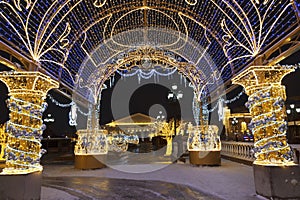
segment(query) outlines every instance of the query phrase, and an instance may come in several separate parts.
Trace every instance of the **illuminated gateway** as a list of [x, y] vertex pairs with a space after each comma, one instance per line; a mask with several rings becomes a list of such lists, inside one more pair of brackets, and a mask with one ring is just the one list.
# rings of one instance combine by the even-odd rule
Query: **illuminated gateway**
[[[6, 125], [7, 142], [6, 149], [6, 166], [2, 173], [7, 174], [25, 174], [42, 170], [40, 159], [42, 152], [40, 146], [41, 136], [44, 129], [41, 118], [46, 106], [44, 101], [49, 90], [55, 88], [78, 104], [85, 104], [89, 110], [87, 134], [96, 134], [100, 140], [107, 140], [104, 132], [98, 131], [98, 126], [101, 92], [105, 87], [104, 81], [114, 79], [115, 73], [142, 70], [154, 70], [156, 74], [176, 70], [189, 81], [194, 91], [196, 101], [201, 105], [209, 99], [213, 102], [237, 85], [242, 85], [249, 98], [247, 105], [252, 116], [251, 129], [254, 134], [256, 165], [293, 165], [292, 152], [286, 141], [286, 113], [284, 103], [286, 98], [285, 89], [281, 84], [282, 77], [296, 70], [295, 66], [280, 66], [279, 62], [299, 50], [300, 20], [300, 0], [176, 0], [28, 0], [0, 0], [0, 63], [12, 69], [12, 71], [0, 73], [0, 79], [8, 86], [10, 99], [7, 104], [10, 110], [10, 119]], [[201, 133], [207, 131], [208, 124], [201, 107], [198, 118]], [[107, 152], [106, 146], [100, 153]], [[81, 149], [81, 154], [88, 151]]]

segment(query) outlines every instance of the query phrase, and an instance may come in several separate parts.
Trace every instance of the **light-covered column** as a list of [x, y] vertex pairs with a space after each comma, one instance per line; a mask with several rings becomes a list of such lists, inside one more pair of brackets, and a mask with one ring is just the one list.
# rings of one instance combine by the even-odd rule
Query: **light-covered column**
[[6, 135], [4, 125], [0, 125], [0, 149], [1, 147], [0, 154], [0, 162], [1, 162], [5, 161], [4, 154], [4, 150], [6, 146], [7, 140], [7, 133]]
[[2, 173], [7, 174], [25, 174], [33, 172], [42, 171], [42, 167], [40, 164], [40, 159], [43, 152], [41, 148], [41, 140], [43, 131], [45, 127], [42, 120], [42, 115], [47, 106], [45, 101], [47, 92], [51, 89], [59, 87], [59, 83], [53, 80], [49, 77], [39, 72], [2, 72], [0, 75], [0, 80], [4, 82], [8, 88], [10, 97], [7, 101], [7, 105], [10, 111], [9, 120], [6, 124], [7, 141], [6, 152], [6, 167], [4, 168]]
[[232, 79], [232, 83], [241, 85], [245, 88], [246, 93], [249, 97], [246, 104], [252, 116], [252, 120], [249, 126], [254, 135], [255, 148], [254, 148], [256, 160], [255, 160], [254, 164], [261, 165], [293, 165], [293, 153], [291, 147], [287, 144], [286, 135], [287, 130], [286, 113], [284, 102], [286, 99], [285, 86], [281, 85], [281, 81], [284, 76], [294, 71], [294, 69], [280, 66], [252, 66], [241, 73]]

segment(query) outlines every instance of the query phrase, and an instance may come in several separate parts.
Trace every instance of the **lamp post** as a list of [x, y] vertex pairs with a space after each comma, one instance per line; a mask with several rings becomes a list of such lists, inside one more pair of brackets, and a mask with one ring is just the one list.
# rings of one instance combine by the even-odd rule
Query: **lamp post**
[[[177, 91], [178, 90], [178, 86], [175, 84], [174, 84], [170, 87], [173, 89], [168, 92], [168, 96], [167, 97], [170, 103], [175, 103], [178, 99], [178, 101], [183, 98], [183, 92], [181, 90]], [[174, 114], [174, 134], [176, 137], [176, 117]]]
[[[170, 103], [176, 103], [174, 102], [178, 101], [183, 98], [183, 92], [180, 90], [178, 90], [178, 86], [175, 84], [174, 83], [171, 87], [171, 89], [168, 93], [168, 95], [167, 97]], [[178, 138], [177, 142], [178, 146], [178, 152], [177, 156], [178, 158], [183, 150], [182, 144], [181, 141], [182, 143], [182, 138], [180, 138], [182, 137]], [[176, 138], [176, 114], [174, 114], [174, 135]]]
[[289, 131], [293, 134], [288, 134], [289, 136], [289, 140], [293, 141], [295, 138], [296, 136], [297, 138], [298, 127], [296, 122], [299, 114], [300, 114], [300, 108], [296, 107], [295, 104], [290, 104], [289, 107], [286, 112], [287, 112], [288, 116], [288, 120], [292, 121], [292, 127], [289, 128]]
[[287, 114], [292, 117], [290, 118], [293, 122], [294, 124], [292, 125], [296, 125], [296, 121], [295, 119], [296, 115], [300, 113], [300, 108], [296, 108], [295, 105], [296, 104], [290, 104], [290, 109], [287, 109]]
[[237, 121], [236, 117], [234, 117], [231, 122], [233, 126], [233, 130], [235, 139], [235, 141], [238, 141], [238, 137], [237, 134], [239, 133], [235, 132], [238, 130], [236, 130], [238, 123], [238, 119]]

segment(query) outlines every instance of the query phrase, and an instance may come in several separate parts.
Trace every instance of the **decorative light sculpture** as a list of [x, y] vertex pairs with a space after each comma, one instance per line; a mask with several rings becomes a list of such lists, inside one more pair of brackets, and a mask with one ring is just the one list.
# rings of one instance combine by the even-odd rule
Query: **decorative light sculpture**
[[104, 130], [88, 129], [90, 130], [78, 130], [76, 134], [78, 135], [77, 143], [76, 143], [74, 151], [75, 155], [96, 155], [107, 154], [108, 150], [107, 136], [107, 132], [108, 131]]
[[117, 133], [113, 134], [109, 134], [107, 140], [108, 138], [109, 149], [110, 151], [121, 152], [126, 152], [128, 148], [128, 144], [130, 143], [133, 144], [137, 144], [139, 143], [139, 139], [138, 135], [126, 135], [122, 133]]
[[0, 80], [4, 82], [8, 88], [10, 97], [7, 101], [7, 104], [10, 111], [9, 115], [10, 119], [6, 124], [7, 141], [6, 154], [6, 167], [4, 168], [2, 173], [7, 174], [25, 174], [43, 170], [42, 166], [40, 165], [40, 161], [43, 151], [41, 148], [41, 140], [43, 131], [45, 127], [42, 120], [42, 115], [48, 105], [45, 102], [46, 96], [48, 91], [53, 88], [58, 88], [59, 84], [45, 75], [39, 72], [2, 72], [0, 75]]
[[194, 126], [190, 123], [188, 126], [188, 132], [189, 134], [187, 143], [187, 147], [189, 151], [220, 151], [221, 149], [221, 144], [220, 137], [218, 134], [218, 127], [214, 125], [200, 126]]
[[254, 163], [261, 165], [288, 165], [293, 164], [293, 153], [291, 147], [287, 144], [286, 137], [287, 126], [286, 117], [286, 109], [284, 103], [286, 99], [285, 86], [281, 85], [281, 81], [284, 76], [294, 71], [294, 68], [290, 68], [278, 66], [252, 66], [232, 79], [233, 83], [241, 85], [245, 88], [246, 94], [249, 95], [248, 101], [246, 105], [249, 109], [252, 116], [252, 120], [248, 127], [253, 131], [254, 139], [254, 150], [256, 159]]

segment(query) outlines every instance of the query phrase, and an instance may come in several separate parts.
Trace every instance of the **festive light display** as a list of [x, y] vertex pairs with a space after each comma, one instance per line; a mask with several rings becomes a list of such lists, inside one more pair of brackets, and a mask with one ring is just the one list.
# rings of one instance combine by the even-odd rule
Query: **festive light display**
[[286, 98], [285, 87], [281, 85], [281, 81], [284, 76], [294, 71], [294, 68], [278, 66], [252, 66], [234, 78], [232, 83], [241, 85], [245, 88], [246, 92], [249, 96], [248, 102], [245, 104], [249, 109], [252, 116], [252, 120], [249, 126], [254, 135], [254, 150], [256, 159], [254, 163], [262, 165], [288, 165], [293, 164], [293, 152], [291, 148], [287, 143], [286, 138], [287, 127], [286, 116], [286, 112], [284, 102]]
[[[116, 56], [130, 45], [136, 47], [148, 44], [169, 50], [185, 58], [197, 66], [198, 70], [203, 69], [211, 75], [205, 78], [215, 82], [221, 77], [225, 80], [230, 79], [234, 71], [241, 69], [254, 57], [277, 38], [287, 33], [298, 23], [297, 18], [300, 5], [295, 1], [267, 0], [263, 1], [253, 0], [246, 2], [242, 0], [226, 1], [207, 0], [157, 1], [116, 0], [112, 1], [101, 0], [87, 1], [80, 0], [75, 2], [71, 1], [44, 0], [8, 1], [0, 0], [0, 15], [1, 33], [5, 39], [19, 47], [51, 74], [71, 87], [78, 83], [75, 75], [79, 73], [81, 64], [86, 58], [90, 58], [91, 64], [96, 66], [100, 63], [105, 66]], [[145, 38], [145, 41], [134, 41], [135, 31], [131, 32], [131, 39], [124, 43], [120, 39], [126, 41], [127, 37], [114, 38], [115, 35], [131, 30], [142, 28], [137, 32], [145, 34], [140, 38]], [[203, 65], [203, 61], [207, 59], [205, 53], [211, 57], [216, 66], [212, 71], [209, 64]], [[96, 57], [91, 53], [101, 45], [103, 56]], [[173, 36], [169, 36], [170, 43], [165, 43], [166, 39], [163, 30], [171, 30]], [[161, 28], [160, 32], [155, 32], [154, 27]], [[195, 44], [190, 43], [187, 38], [192, 38]], [[86, 71], [87, 77], [94, 71]], [[204, 47], [199, 51], [197, 45]]]
[[44, 101], [49, 90], [53, 88], [58, 88], [58, 83], [47, 76], [44, 75], [39, 72], [2, 72], [0, 75], [0, 80], [4, 82], [8, 88], [10, 97], [7, 101], [7, 104], [10, 111], [9, 115], [10, 119], [6, 124], [7, 141], [6, 154], [6, 167], [4, 168], [2, 173], [7, 174], [24, 174], [42, 170], [42, 166], [40, 164], [40, 158], [44, 151], [41, 148], [41, 142], [42, 133], [45, 128], [42, 119], [42, 115], [47, 106], [47, 105]]
[[220, 151], [221, 149], [221, 143], [220, 138], [218, 132], [218, 127], [214, 125], [197, 126], [193, 126], [190, 122], [190, 124], [188, 124], [188, 132], [189, 134], [187, 143], [187, 147], [189, 151]]
[[108, 138], [109, 150], [109, 151], [122, 152], [126, 152], [128, 148], [128, 144], [138, 144], [139, 142], [139, 137], [136, 135], [126, 135], [122, 133], [111, 133], [113, 134], [109, 134], [107, 140]]
[[4, 151], [6, 147], [7, 139], [7, 134], [5, 132], [5, 127], [4, 125], [0, 125], [0, 150], [1, 148], [0, 153], [0, 161], [5, 161], [4, 152], [6, 151]]
[[137, 135], [126, 135], [122, 133], [112, 133], [108, 134], [107, 130], [95, 130], [94, 132], [90, 130], [80, 130], [76, 133], [78, 136], [77, 143], [76, 143], [74, 151], [75, 155], [96, 155], [107, 154], [109, 150], [110, 151], [123, 152], [127, 151], [128, 145], [130, 143], [134, 144], [138, 144], [139, 143], [139, 139]]
[[89, 130], [78, 130], [76, 134], [78, 135], [77, 143], [76, 143], [74, 151], [75, 155], [96, 155], [107, 154], [108, 150], [107, 137], [107, 131], [105, 130], [93, 130], [87, 129]]

